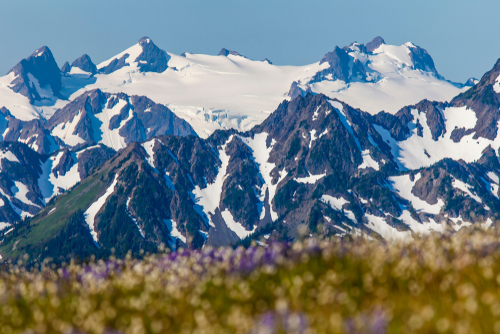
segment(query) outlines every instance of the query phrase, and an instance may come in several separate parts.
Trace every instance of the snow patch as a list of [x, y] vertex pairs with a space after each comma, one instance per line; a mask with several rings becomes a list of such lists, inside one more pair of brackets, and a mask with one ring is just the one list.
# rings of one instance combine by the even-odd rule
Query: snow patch
[[241, 239], [243, 239], [250, 235], [254, 233], [257, 227], [255, 225], [252, 231], [247, 231], [243, 226], [241, 223], [235, 221], [234, 218], [228, 209], [224, 210], [226, 211], [221, 212], [221, 214], [228, 228], [232, 231]]
[[2, 159], [6, 159], [12, 162], [20, 162], [16, 156], [10, 151], [0, 151], [0, 162]]
[[363, 160], [363, 163], [357, 168], [360, 169], [372, 168], [375, 169], [377, 172], [380, 168], [378, 162], [373, 159], [370, 154], [370, 150], [368, 149], [361, 152]]
[[500, 94], [500, 75], [496, 80], [493, 86], [493, 88], [496, 93]]
[[154, 157], [154, 153], [153, 149], [157, 139], [155, 138], [140, 145], [145, 149], [145, 150], [148, 156], [146, 159], [146, 160], [153, 169], [154, 170], [158, 173], [158, 170], [156, 169], [154, 161], [155, 161]]
[[342, 211], [343, 205], [350, 202], [342, 197], [338, 198], [328, 195], [322, 195], [321, 200], [323, 202], [329, 205], [334, 209], [338, 211]]
[[411, 181], [409, 175], [405, 175], [389, 177], [389, 181], [392, 187], [391, 191], [392, 190], [398, 192], [401, 197], [411, 202], [416, 211], [420, 211], [432, 214], [439, 214], [444, 204], [443, 199], [438, 199], [437, 203], [432, 205], [414, 195], [412, 192], [412, 190], [417, 181], [421, 178], [421, 174], [419, 173], [414, 176], [414, 181]]
[[169, 242], [170, 247], [174, 250], [176, 249], [176, 239], [180, 239], [183, 243], [187, 244], [187, 241], [185, 236], [183, 236], [177, 228], [177, 224], [178, 223], [173, 220], [169, 219], [163, 219], [163, 220], [167, 227], [170, 233], [170, 235], [173, 239], [173, 241]]
[[13, 193], [15, 198], [16, 198], [25, 204], [33, 206], [40, 207], [39, 205], [35, 204], [30, 200], [26, 196], [29, 191], [28, 187], [22, 183], [18, 181], [14, 181], [15, 185], [11, 188], [11, 192]]
[[175, 186], [170, 177], [170, 174], [167, 172], [165, 172], [164, 179], [165, 177], [166, 184], [168, 188], [172, 191], [175, 191]]
[[72, 120], [65, 123], [61, 123], [52, 129], [51, 134], [59, 138], [66, 144], [70, 146], [75, 146], [79, 144], [85, 143], [85, 140], [76, 134], [75, 135], [76, 128], [80, 121], [82, 116], [82, 111], [79, 112]]
[[386, 240], [394, 242], [395, 241], [401, 241], [399, 240], [405, 241], [411, 239], [411, 231], [399, 231], [395, 228], [391, 226], [385, 221], [383, 217], [379, 217], [366, 213], [365, 216], [368, 220], [367, 226]]
[[454, 178], [452, 184], [453, 187], [462, 191], [474, 199], [479, 203], [482, 203], [482, 201], [480, 197], [475, 194], [472, 193], [470, 189], [473, 188], [473, 187], [468, 184], [467, 184], [460, 180]]
[[272, 201], [275, 195], [278, 184], [286, 177], [286, 173], [285, 169], [279, 172], [279, 176], [278, 181], [274, 184], [272, 184], [272, 179], [271, 173], [275, 167], [275, 164], [268, 162], [270, 154], [276, 141], [273, 139], [270, 146], [268, 148], [266, 143], [268, 137], [268, 133], [261, 133], [259, 134], [255, 134], [253, 139], [249, 137], [238, 137], [252, 150], [255, 161], [259, 168], [260, 173], [263, 180], [264, 184], [260, 190], [260, 201], [264, 203], [266, 192], [267, 190], [269, 193], [269, 198], [270, 214], [273, 221], [278, 219], [278, 214], [273, 210]]
[[81, 178], [78, 169], [77, 155], [73, 152], [70, 153], [75, 164], [66, 172], [64, 176], [59, 174], [55, 176], [52, 170], [57, 166], [65, 151], [61, 151], [54, 155], [50, 156], [42, 165], [42, 174], [38, 180], [38, 185], [45, 203], [48, 203], [51, 198], [71, 188], [77, 183], [81, 181]]
[[500, 184], [500, 180], [497, 174], [493, 172], [492, 173], [491, 171], [487, 173], [487, 175], [491, 180], [497, 184]]
[[108, 197], [114, 192], [118, 179], [118, 174], [116, 174], [112, 183], [107, 189], [104, 195], [102, 196], [96, 201], [86, 210], [84, 214], [85, 220], [88, 226], [89, 226], [90, 232], [95, 243], [99, 248], [98, 241], [97, 233], [94, 226], [95, 221], [95, 217], [101, 209], [105, 203]]
[[300, 183], [303, 183], [314, 184], [319, 180], [326, 176], [326, 170], [325, 173], [317, 175], [311, 175], [310, 172], [308, 177], [300, 178], [294, 178], [294, 180]]
[[215, 180], [212, 184], [207, 184], [207, 188], [201, 189], [197, 184], [192, 193], [194, 197], [193, 199], [196, 205], [195, 208], [199, 206], [208, 219], [209, 225], [215, 227], [214, 223], [212, 221], [211, 214], [215, 214], [215, 210], [219, 205], [221, 197], [223, 184], [227, 176], [226, 173], [229, 162], [229, 157], [226, 153], [227, 144], [233, 139], [234, 135], [231, 135], [229, 138], [219, 151], [219, 158], [222, 163]]
[[138, 224], [137, 220], [132, 215], [129, 207], [131, 199], [130, 197], [129, 197], [126, 203], [126, 212], [129, 217], [134, 223], [138, 229], [139, 232], [143, 239], [145, 236], [141, 228]]

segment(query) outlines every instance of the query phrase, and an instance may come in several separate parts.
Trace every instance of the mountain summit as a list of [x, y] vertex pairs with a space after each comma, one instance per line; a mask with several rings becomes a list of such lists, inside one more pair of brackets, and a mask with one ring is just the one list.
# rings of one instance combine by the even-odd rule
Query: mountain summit
[[167, 53], [156, 46], [151, 39], [147, 37], [142, 37], [137, 44], [123, 52], [114, 58], [98, 65], [99, 73], [106, 74], [110, 74], [121, 69], [122, 67], [130, 66], [134, 68], [138, 68], [140, 72], [150, 72], [163, 73], [168, 67], [168, 62], [170, 57]]
[[20, 62], [7, 73], [13, 73], [15, 77], [11, 84], [10, 88], [15, 92], [24, 95], [29, 99], [30, 103], [54, 96], [58, 96], [62, 87], [61, 80], [61, 74], [56, 62], [49, 48], [44, 46], [35, 51], [32, 55]]

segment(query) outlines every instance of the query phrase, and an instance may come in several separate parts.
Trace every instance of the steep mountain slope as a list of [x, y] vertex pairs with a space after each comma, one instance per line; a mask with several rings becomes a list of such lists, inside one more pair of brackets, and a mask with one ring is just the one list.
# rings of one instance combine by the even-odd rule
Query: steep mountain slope
[[133, 141], [142, 141], [154, 136], [171, 134], [183, 136], [195, 133], [189, 124], [175, 116], [167, 107], [155, 103], [146, 97], [134, 96], [130, 97], [122, 93], [116, 94], [104, 93], [99, 89], [86, 92], [58, 111], [48, 120], [45, 126], [54, 138], [58, 138], [66, 145], [70, 147], [77, 147], [97, 143], [101, 143], [115, 150], [121, 149]]
[[401, 169], [415, 169], [431, 165], [445, 158], [464, 161], [470, 163], [480, 159], [484, 150], [490, 147], [498, 154], [500, 146], [500, 138], [498, 130], [498, 126], [500, 107], [500, 89], [495, 90], [500, 76], [500, 61], [498, 61], [492, 70], [486, 73], [480, 81], [473, 87], [456, 97], [450, 103], [441, 103], [424, 100], [415, 105], [403, 108], [393, 116], [385, 113], [380, 113], [372, 117], [373, 123], [384, 139], [391, 147], [391, 151]]
[[[231, 131], [217, 131], [206, 140], [191, 136], [165, 136], [130, 144], [70, 191], [58, 197], [30, 222], [18, 225], [14, 233], [7, 235], [0, 249], [1, 256], [10, 257], [25, 252], [59, 257], [58, 247], [67, 247], [64, 238], [78, 241], [72, 249], [72, 255], [110, 254], [112, 249], [122, 255], [130, 250], [136, 253], [141, 249], [155, 251], [162, 243], [173, 249], [182, 246], [223, 245], [238, 242], [248, 237], [264, 242], [268, 237], [279, 240], [293, 239], [304, 233], [341, 236], [364, 233], [376, 238], [394, 239], [409, 238], [415, 233], [427, 233], [449, 229], [457, 230], [474, 222], [483, 222], [488, 226], [499, 219], [500, 202], [498, 198], [500, 167], [496, 153], [488, 147], [475, 163], [445, 159], [429, 166], [401, 172], [401, 163], [384, 136], [383, 124], [392, 121], [395, 137], [404, 139], [409, 132], [401, 123], [402, 115], [409, 117], [412, 113], [402, 111], [396, 116], [381, 114], [379, 118], [322, 95], [309, 94], [283, 103], [265, 122], [246, 133]], [[440, 118], [434, 114], [442, 104], [423, 101], [421, 107], [430, 119]], [[420, 123], [439, 139], [442, 132], [439, 127]]]
[[[113, 247], [121, 257], [130, 250], [137, 254], [140, 249], [154, 251], [162, 243], [173, 249], [187, 244], [197, 247], [203, 245], [208, 229], [206, 222], [194, 209], [190, 191], [194, 187], [193, 182], [201, 184], [212, 181], [216, 173], [218, 161], [216, 155], [207, 143], [195, 136], [183, 137], [172, 136], [156, 138], [142, 144], [132, 143], [78, 185], [52, 202], [29, 224], [20, 223], [15, 233], [7, 235], [3, 244], [4, 256], [26, 252], [36, 256], [51, 254], [54, 250], [46, 247], [59, 247], [63, 235], [72, 239], [81, 241], [72, 250], [74, 255], [85, 256], [90, 248], [97, 253], [110, 254]], [[26, 238], [17, 243], [17, 236], [21, 233], [26, 234]]]
[[56, 152], [50, 156], [38, 154], [23, 143], [2, 141], [0, 145], [0, 229], [5, 229], [23, 218], [33, 216], [43, 209], [52, 198], [62, 193], [86, 177], [95, 168], [107, 161], [115, 152], [107, 148], [99, 146], [89, 147], [73, 152], [66, 149]]
[[[498, 131], [500, 103], [500, 61], [473, 87], [448, 102], [424, 100], [401, 109], [394, 114], [383, 112], [372, 114], [334, 98], [313, 92], [314, 85], [334, 81], [368, 84], [388, 81], [367, 69], [388, 47], [379, 38], [366, 46], [355, 44], [327, 55], [304, 87], [296, 81], [292, 86], [292, 99], [283, 101], [263, 122], [243, 133], [233, 129], [215, 131], [205, 139], [198, 137], [188, 123], [178, 118], [166, 107], [147, 98], [119, 93], [106, 93], [99, 89], [88, 91], [70, 101], [47, 120], [18, 121], [6, 107], [2, 111], [7, 135], [51, 154], [39, 154], [20, 142], [2, 144], [0, 160], [1, 219], [4, 219], [0, 255], [11, 258], [27, 253], [35, 258], [55, 257], [62, 260], [68, 256], [109, 256], [114, 250], [120, 257], [128, 252], [155, 251], [164, 244], [171, 248], [227, 245], [254, 239], [264, 244], [267, 239], [289, 240], [313, 233], [325, 236], [344, 236], [350, 234], [366, 234], [373, 238], [404, 239], [434, 231], [457, 230], [474, 222], [489, 226], [500, 220], [500, 142]], [[163, 52], [146, 38], [139, 45], [95, 68], [98, 74], [92, 74], [91, 58], [83, 56], [67, 68], [62, 80], [82, 75], [83, 81], [116, 74], [159, 76], [174, 70], [170, 63], [175, 57]], [[402, 66], [402, 71], [418, 71], [442, 81], [426, 51], [410, 44], [397, 51], [407, 55], [412, 63]], [[221, 58], [223, 63], [235, 57], [257, 64], [227, 51]], [[355, 62], [362, 53], [372, 60]], [[18, 220], [37, 214], [33, 219]]]

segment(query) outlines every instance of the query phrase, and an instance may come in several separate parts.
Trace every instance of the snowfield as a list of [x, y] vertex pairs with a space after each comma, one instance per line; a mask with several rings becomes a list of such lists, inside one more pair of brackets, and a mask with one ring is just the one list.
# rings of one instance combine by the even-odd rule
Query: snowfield
[[[236, 55], [218, 56], [186, 53], [182, 55], [169, 54], [168, 69], [161, 73], [139, 71], [140, 62], [134, 61], [142, 52], [141, 44], [137, 44], [98, 65], [98, 69], [105, 67], [113, 60], [129, 55], [124, 61], [126, 66], [112, 73], [91, 75], [73, 66], [70, 72], [63, 75], [61, 95], [68, 99], [60, 99], [53, 94], [50, 87], [40, 87], [35, 77], [29, 79], [44, 99], [31, 105], [25, 96], [13, 92], [9, 87], [15, 77], [13, 73], [0, 78], [0, 101], [17, 119], [28, 120], [39, 118], [48, 119], [58, 109], [88, 90], [99, 88], [105, 92], [147, 96], [155, 102], [167, 105], [176, 115], [190, 123], [200, 137], [207, 138], [214, 130], [233, 128], [244, 131], [262, 122], [285, 99], [290, 99], [288, 93], [293, 82], [297, 82], [300, 87], [344, 101], [354, 107], [373, 113], [384, 110], [393, 114], [404, 106], [414, 104], [425, 98], [440, 101], [449, 100], [463, 90], [427, 71], [414, 70], [408, 53], [409, 43], [400, 46], [382, 45], [372, 54], [367, 55], [356, 51], [349, 54], [354, 59], [361, 60], [367, 70], [368, 82], [354, 81], [349, 83], [339, 80], [329, 80], [328, 76], [321, 82], [312, 82], [313, 75], [331, 66], [326, 62], [320, 65], [320, 62], [302, 66], [284, 66], [272, 65], [265, 61], [255, 61]], [[123, 145], [114, 133], [111, 137], [102, 139], [110, 142], [106, 145], [114, 148]], [[109, 115], [102, 115], [103, 126]], [[69, 130], [60, 135], [67, 138]], [[79, 141], [77, 137], [65, 139]]]

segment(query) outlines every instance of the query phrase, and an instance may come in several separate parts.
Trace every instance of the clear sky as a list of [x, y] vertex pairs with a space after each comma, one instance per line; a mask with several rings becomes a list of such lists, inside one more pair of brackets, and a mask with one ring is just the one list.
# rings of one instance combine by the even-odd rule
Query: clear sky
[[239, 52], [252, 59], [260, 60], [267, 57], [276, 65], [303, 65], [319, 61], [323, 55], [335, 47], [347, 45], [354, 41], [365, 43], [380, 34], [388, 44], [398, 45], [410, 41], [426, 49], [434, 59], [438, 72], [448, 79], [463, 82], [471, 76], [480, 78], [500, 57], [500, 1], [496, 0], [294, 0], [45, 0], [16, 0], [0, 2], [0, 74], [5, 73], [19, 61], [41, 46], [46, 45], [51, 49], [59, 65], [75, 59], [84, 53], [88, 54], [96, 64], [110, 58], [134, 44], [143, 36], [149, 36], [161, 49], [178, 54], [184, 52], [217, 54], [222, 47]]

